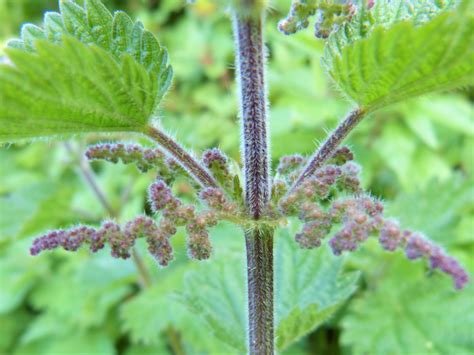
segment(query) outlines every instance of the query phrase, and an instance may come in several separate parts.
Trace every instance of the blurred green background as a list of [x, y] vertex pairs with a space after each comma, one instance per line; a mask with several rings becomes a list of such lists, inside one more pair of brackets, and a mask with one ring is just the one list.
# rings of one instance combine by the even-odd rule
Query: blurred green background
[[[146, 284], [132, 261], [115, 261], [105, 251], [92, 256], [86, 251], [70, 254], [59, 251], [31, 258], [28, 251], [32, 238], [43, 231], [79, 223], [97, 224], [108, 215], [84, 180], [79, 168], [83, 147], [102, 138], [90, 136], [65, 142], [45, 141], [4, 146], [0, 150], [0, 354], [216, 354], [237, 352], [213, 335], [216, 326], [210, 327], [187, 302], [194, 297], [204, 297], [204, 286], [210, 286], [212, 298], [226, 293], [231, 304], [214, 303], [224, 328], [232, 322], [226, 311], [234, 306], [234, 317], [245, 324], [242, 241], [240, 229], [221, 224], [212, 234], [216, 252], [207, 267], [219, 270], [222, 283], [207, 278], [199, 263], [187, 260], [182, 232], [173, 238], [177, 260], [166, 269], [159, 269], [140, 243], [138, 249], [152, 284]], [[363, 168], [363, 182], [367, 189], [387, 202], [387, 214], [398, 217], [404, 226], [425, 232], [459, 259], [472, 275], [474, 271], [474, 143], [473, 90], [465, 90], [433, 95], [398, 105], [370, 117], [351, 135], [349, 142]], [[401, 253], [390, 254], [382, 251], [374, 242], [345, 259], [345, 270], [361, 270], [357, 291], [327, 322], [286, 349], [286, 354], [474, 354], [474, 288], [471, 283], [464, 292], [453, 292], [449, 279], [437, 274], [427, 274], [425, 263], [405, 261]], [[108, 9], [124, 9], [158, 35], [162, 44], [168, 49], [175, 74], [174, 84], [162, 107], [163, 125], [186, 145], [198, 151], [217, 145], [234, 159], [239, 160], [239, 134], [234, 76], [233, 41], [230, 20], [210, 0], [201, 0], [190, 6], [179, 0], [107, 0]], [[351, 106], [332, 89], [320, 66], [322, 44], [308, 30], [288, 38], [276, 31], [276, 23], [289, 9], [289, 0], [279, 0], [272, 3], [266, 31], [268, 50], [268, 78], [271, 106], [271, 132], [274, 166], [282, 155], [298, 152], [309, 154]], [[152, 173], [140, 175], [133, 167], [93, 163], [92, 168], [98, 184], [122, 221], [146, 210], [145, 190], [154, 177]], [[57, 10], [57, 0], [0, 0], [0, 45], [18, 34], [22, 22], [40, 22], [44, 10]], [[185, 184], [176, 188], [185, 199], [189, 192]], [[227, 258], [231, 253], [241, 262], [230, 263]], [[190, 281], [192, 274], [201, 276]]]

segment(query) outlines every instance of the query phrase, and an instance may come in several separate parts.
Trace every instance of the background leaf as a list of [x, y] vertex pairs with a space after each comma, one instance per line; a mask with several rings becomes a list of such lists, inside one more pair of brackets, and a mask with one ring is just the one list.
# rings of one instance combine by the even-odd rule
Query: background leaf
[[[474, 19], [471, 1], [461, 1], [458, 9], [450, 10], [452, 6], [439, 9], [434, 5], [440, 2], [413, 1], [407, 2], [399, 1], [387, 2], [381, 1], [372, 9], [361, 13], [349, 23], [330, 36], [325, 51], [323, 62], [329, 74], [344, 94], [361, 106], [373, 110], [404, 99], [433, 91], [438, 91], [471, 84], [474, 72], [474, 59], [473, 40], [471, 34], [474, 29]], [[431, 19], [436, 12], [440, 13]], [[443, 2], [450, 4], [455, 2]]]
[[[350, 346], [353, 354], [399, 354], [408, 353], [431, 354], [469, 354], [474, 346], [474, 337], [472, 331], [474, 324], [474, 315], [466, 314], [466, 310], [472, 308], [474, 296], [472, 284], [463, 292], [456, 292], [450, 288], [449, 282], [440, 275], [435, 275], [427, 279], [423, 272], [421, 263], [414, 265], [399, 255], [395, 255], [393, 262], [385, 264], [384, 272], [377, 277], [381, 278], [360, 297], [351, 304], [348, 314], [343, 318], [342, 323], [344, 330], [342, 337], [342, 344]], [[462, 325], [458, 320], [463, 319]]]
[[[388, 204], [386, 215], [397, 217], [404, 228], [420, 231], [424, 233], [432, 239], [442, 244], [448, 245], [460, 243], [453, 234], [453, 226], [456, 226], [460, 221], [459, 216], [465, 210], [469, 212], [474, 204], [474, 187], [471, 181], [464, 179], [458, 175], [446, 182], [433, 181], [423, 189], [413, 193], [400, 194], [395, 200]], [[473, 226], [474, 220], [466, 216], [466, 222], [469, 221]]]

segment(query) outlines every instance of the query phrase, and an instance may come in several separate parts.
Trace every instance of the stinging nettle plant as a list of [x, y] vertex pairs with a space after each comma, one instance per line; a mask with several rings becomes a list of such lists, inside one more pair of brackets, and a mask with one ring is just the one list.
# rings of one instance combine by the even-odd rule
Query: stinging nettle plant
[[[100, 227], [82, 226], [48, 232], [34, 240], [30, 251], [32, 255], [57, 248], [73, 251], [86, 245], [93, 253], [109, 246], [113, 258], [131, 258], [136, 238], [145, 238], [150, 253], [162, 267], [174, 260], [170, 240], [180, 226], [186, 229], [189, 258], [207, 260], [213, 253], [208, 231], [222, 221], [232, 222], [243, 230], [247, 253], [248, 311], [248, 353], [271, 354], [275, 352], [274, 301], [274, 231], [297, 219], [302, 227], [294, 241], [303, 249], [319, 248], [326, 240], [335, 255], [355, 250], [370, 236], [378, 237], [382, 248], [389, 251], [403, 250], [409, 259], [427, 258], [431, 269], [441, 271], [452, 277], [456, 290], [468, 283], [468, 275], [456, 260], [420, 233], [402, 229], [396, 220], [383, 216], [383, 203], [363, 190], [359, 181], [360, 166], [355, 163], [352, 151], [340, 144], [361, 120], [385, 106], [423, 94], [472, 84], [474, 56], [472, 35], [474, 10], [471, 0], [377, 1], [293, 0], [288, 16], [279, 23], [278, 30], [287, 35], [306, 28], [315, 18], [315, 36], [326, 41], [322, 64], [340, 92], [353, 103], [354, 108], [328, 136], [312, 156], [293, 155], [282, 158], [274, 174], [271, 170], [268, 119], [268, 104], [265, 74], [264, 20], [270, 4], [263, 0], [241, 0], [221, 1], [232, 17], [235, 40], [236, 63], [241, 122], [242, 170], [216, 147], [203, 152], [200, 158], [186, 149], [160, 127], [159, 104], [170, 87], [173, 74], [167, 52], [150, 32], [123, 12], [110, 13], [99, 0], [86, 0], [83, 7], [71, 0], [60, 1], [60, 13], [46, 13], [43, 26], [23, 25], [20, 39], [9, 41], [6, 51], [10, 63], [0, 65], [0, 140], [6, 142], [44, 137], [96, 133], [126, 132], [149, 138], [157, 146], [150, 148], [134, 144], [109, 143], [88, 147], [86, 159], [135, 164], [140, 171], [155, 170], [158, 177], [148, 188], [148, 197], [153, 216], [141, 215], [123, 224], [108, 219]], [[175, 196], [171, 187], [178, 176], [185, 178], [198, 191], [195, 202], [188, 205]]]

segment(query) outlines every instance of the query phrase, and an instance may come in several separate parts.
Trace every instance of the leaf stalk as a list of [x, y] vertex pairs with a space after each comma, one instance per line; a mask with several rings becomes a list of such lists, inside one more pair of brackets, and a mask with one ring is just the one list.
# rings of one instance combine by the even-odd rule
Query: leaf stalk
[[319, 148], [312, 156], [300, 175], [289, 189], [288, 194], [296, 190], [304, 180], [314, 174], [316, 170], [320, 168], [327, 160], [331, 158], [334, 153], [342, 142], [348, 135], [366, 115], [367, 111], [361, 108], [357, 108], [349, 113], [346, 118], [342, 121]]
[[144, 133], [167, 151], [174, 159], [180, 165], [203, 187], [218, 187], [218, 183], [206, 168], [199, 163], [196, 159], [172, 138], [160, 130], [152, 126], [147, 126]]

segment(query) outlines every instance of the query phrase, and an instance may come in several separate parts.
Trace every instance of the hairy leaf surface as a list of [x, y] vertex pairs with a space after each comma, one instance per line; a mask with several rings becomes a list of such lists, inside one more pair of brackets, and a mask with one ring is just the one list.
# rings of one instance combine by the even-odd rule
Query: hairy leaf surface
[[362, 11], [349, 23], [330, 36], [323, 59], [324, 66], [341, 91], [350, 99], [368, 110], [373, 110], [404, 99], [430, 92], [454, 88], [472, 83], [474, 72], [474, 49], [472, 33], [474, 29], [474, 14], [472, 1], [462, 1], [458, 8], [454, 8], [455, 1], [438, 2], [413, 0], [409, 1], [398, 0], [389, 2], [380, 1], [370, 10]]
[[140, 131], [152, 117], [156, 115], [159, 103], [169, 87], [173, 72], [168, 63], [167, 54], [151, 33], [145, 30], [140, 22], [134, 22], [123, 12], [110, 13], [99, 0], [86, 0], [84, 9], [72, 1], [61, 2], [61, 13], [46, 13], [42, 28], [29, 24], [23, 26], [21, 40], [10, 41], [6, 52], [12, 64], [0, 64], [0, 141], [7, 141], [44, 136], [93, 132]]
[[344, 274], [343, 269], [344, 258], [333, 256], [328, 247], [315, 250], [307, 250], [301, 249], [288, 232], [283, 232], [278, 236], [276, 254], [276, 311], [277, 317], [276, 324], [276, 342], [278, 349], [283, 350], [328, 320], [356, 289], [357, 274]]
[[[288, 232], [283, 230], [275, 238], [276, 251], [275, 256], [275, 307], [276, 317], [275, 332], [276, 346], [282, 351], [325, 322], [354, 291], [357, 278], [357, 274], [343, 274], [343, 259], [333, 256], [327, 249], [313, 250], [301, 250]], [[241, 244], [239, 249], [225, 254], [217, 250], [212, 263], [198, 265], [197, 269], [187, 275], [184, 299], [193, 312], [201, 316], [210, 329], [219, 340], [226, 343], [240, 353], [246, 351], [246, 305], [245, 296], [246, 280], [244, 270], [245, 252]]]
[[179, 289], [182, 282], [183, 273], [187, 268], [178, 266], [172, 269], [166, 270], [160, 274], [159, 282], [139, 294], [122, 305], [120, 315], [124, 330], [129, 334], [134, 343], [156, 344], [160, 342], [160, 335], [168, 326], [179, 324], [179, 320], [184, 316], [179, 304], [173, 298], [172, 293]]
[[472, 332], [474, 325], [474, 315], [468, 311], [473, 308], [474, 291], [472, 284], [462, 292], [457, 292], [450, 289], [448, 280], [436, 274], [428, 280], [420, 264], [416, 265], [394, 254], [392, 260], [381, 265], [379, 261], [371, 271], [378, 274], [374, 284], [369, 283], [369, 289], [352, 303], [347, 314], [343, 319], [342, 344], [350, 347], [352, 354], [426, 354], [470, 354], [474, 346], [474, 338]]
[[223, 257], [214, 256], [214, 260], [210, 263], [199, 265], [196, 271], [190, 272], [186, 277], [184, 301], [193, 313], [199, 315], [211, 333], [218, 339], [240, 353], [245, 353], [247, 348], [245, 330], [246, 320], [245, 303], [245, 286], [243, 254], [228, 254]]
[[[396, 216], [403, 227], [422, 232], [429, 236], [439, 243], [450, 246], [465, 242], [457, 237], [453, 229], [460, 221], [461, 214], [467, 221], [469, 217], [461, 212], [474, 206], [474, 186], [472, 182], [467, 179], [463, 179], [459, 176], [455, 176], [446, 182], [433, 181], [422, 189], [415, 192], [399, 194], [395, 200], [388, 204], [387, 215]], [[469, 224], [473, 225], [472, 219]]]

